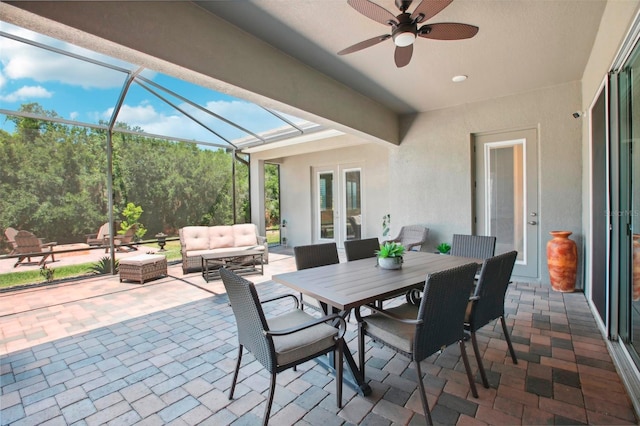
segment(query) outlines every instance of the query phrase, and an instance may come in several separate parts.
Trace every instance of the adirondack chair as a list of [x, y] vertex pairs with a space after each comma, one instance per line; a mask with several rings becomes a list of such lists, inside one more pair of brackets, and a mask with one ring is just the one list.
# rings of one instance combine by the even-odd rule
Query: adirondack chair
[[115, 236], [114, 239], [114, 244], [117, 251], [122, 252], [135, 251], [139, 249], [132, 245], [135, 234], [135, 228], [129, 228], [124, 234]]
[[15, 237], [18, 232], [17, 230], [11, 227], [7, 227], [5, 231], [5, 235], [9, 244], [11, 245], [12, 249], [12, 251], [8, 254], [11, 255], [16, 253], [16, 250], [15, 252], [17, 246], [15, 241]]
[[102, 225], [99, 229], [97, 233], [93, 234], [87, 234], [87, 244], [91, 246], [99, 246], [104, 245], [108, 243], [108, 239], [110, 234], [109, 223], [107, 222]]
[[18, 260], [14, 265], [15, 268], [26, 259], [30, 264], [31, 260], [31, 257], [35, 257], [42, 256], [42, 258], [37, 265], [43, 265], [48, 257], [51, 256], [51, 260], [55, 262], [53, 248], [57, 243], [53, 242], [47, 243], [42, 243], [39, 238], [32, 233], [27, 231], [21, 230], [15, 236], [16, 247], [13, 254], [19, 254]]

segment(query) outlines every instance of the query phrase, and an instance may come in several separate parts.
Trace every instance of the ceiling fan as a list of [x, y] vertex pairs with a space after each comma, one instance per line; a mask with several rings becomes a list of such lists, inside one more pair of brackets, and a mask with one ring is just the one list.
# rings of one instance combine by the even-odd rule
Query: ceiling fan
[[433, 17], [449, 5], [454, 0], [422, 0], [412, 13], [406, 12], [414, 0], [394, 0], [401, 13], [396, 16], [384, 8], [369, 0], [347, 0], [348, 4], [361, 14], [375, 21], [391, 27], [391, 34], [383, 34], [355, 44], [338, 52], [338, 55], [349, 54], [377, 44], [388, 39], [393, 39], [395, 46], [395, 63], [398, 68], [406, 66], [410, 62], [413, 51], [413, 42], [419, 37], [441, 40], [455, 40], [471, 38], [477, 34], [479, 28], [475, 26], [461, 23], [443, 23], [425, 24], [418, 28], [419, 24]]

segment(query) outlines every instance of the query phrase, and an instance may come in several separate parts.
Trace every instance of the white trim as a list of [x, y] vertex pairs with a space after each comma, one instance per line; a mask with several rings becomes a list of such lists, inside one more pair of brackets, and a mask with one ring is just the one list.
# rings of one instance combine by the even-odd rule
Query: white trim
[[[593, 176], [593, 145], [592, 122], [592, 111], [600, 96], [604, 93], [605, 99], [605, 145], [606, 201], [606, 210], [608, 213], [611, 209], [610, 200], [610, 149], [609, 124], [610, 118], [609, 111], [608, 74], [603, 80], [589, 106], [588, 113], [584, 116], [587, 120], [588, 134], [588, 190], [589, 198], [588, 202], [589, 214], [589, 240], [594, 241], [594, 220], [593, 215], [594, 207], [593, 200], [594, 198], [592, 190], [594, 181]], [[585, 241], [586, 252], [587, 256], [585, 272], [585, 295], [590, 306], [593, 306], [594, 317], [601, 323], [599, 311], [592, 302], [592, 290], [593, 278], [592, 274], [593, 262], [593, 253], [591, 241]], [[605, 330], [609, 329], [609, 322], [611, 309], [610, 302], [611, 301], [610, 294], [611, 289], [610, 276], [610, 260], [605, 263], [605, 303], [604, 324]], [[611, 251], [610, 232], [608, 231], [606, 241], [606, 252], [608, 259]], [[607, 225], [611, 230], [611, 224], [610, 215], [607, 215]]]
[[484, 152], [484, 181], [483, 183], [485, 188], [484, 195], [485, 214], [484, 215], [484, 228], [486, 233], [490, 228], [490, 211], [491, 189], [489, 183], [490, 179], [490, 164], [491, 164], [489, 152], [491, 148], [500, 147], [506, 147], [520, 145], [522, 146], [522, 159], [523, 185], [522, 190], [523, 204], [522, 208], [523, 238], [523, 261], [517, 259], [516, 264], [526, 266], [528, 257], [527, 214], [528, 210], [527, 175], [527, 143], [526, 138], [519, 138], [510, 140], [495, 142], [488, 142], [483, 144]]

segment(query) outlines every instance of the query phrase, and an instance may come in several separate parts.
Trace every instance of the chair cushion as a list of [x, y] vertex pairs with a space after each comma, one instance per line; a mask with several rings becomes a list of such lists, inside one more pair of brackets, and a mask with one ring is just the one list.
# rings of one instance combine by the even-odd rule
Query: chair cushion
[[182, 229], [182, 242], [184, 245], [184, 250], [188, 252], [192, 250], [204, 250], [209, 249], [209, 227], [205, 226], [188, 226], [183, 228]]
[[233, 231], [231, 226], [210, 226], [209, 229], [209, 249], [223, 248], [234, 247], [235, 244], [234, 239]]
[[[414, 339], [416, 326], [412, 324], [406, 324], [389, 318], [383, 315], [375, 313], [364, 318], [366, 325], [366, 333], [372, 337], [377, 337], [400, 350], [409, 353], [413, 352]], [[404, 319], [417, 319], [419, 306], [408, 304], [403, 304], [386, 310], [386, 311]]]
[[[278, 365], [284, 365], [309, 356], [332, 347], [335, 343], [334, 338], [339, 330], [327, 324], [320, 324], [304, 330], [284, 336], [274, 336], [273, 340], [275, 348], [277, 361]], [[318, 319], [300, 310], [294, 310], [279, 316], [267, 319], [270, 330], [283, 330], [311, 321]]]
[[247, 224], [237, 224], [232, 226], [233, 234], [234, 241], [236, 246], [240, 247], [245, 246], [253, 246], [258, 244], [257, 237], [257, 228], [255, 224], [249, 223]]

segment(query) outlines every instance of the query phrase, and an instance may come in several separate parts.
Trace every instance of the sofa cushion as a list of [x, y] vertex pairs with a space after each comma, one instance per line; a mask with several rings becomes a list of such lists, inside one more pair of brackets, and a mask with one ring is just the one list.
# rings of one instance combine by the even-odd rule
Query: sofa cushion
[[258, 244], [257, 237], [257, 228], [255, 224], [249, 223], [247, 224], [236, 224], [232, 226], [235, 243], [236, 247], [249, 246], [254, 246]]
[[234, 234], [231, 226], [210, 226], [209, 229], [209, 247], [207, 247], [211, 249], [232, 247], [236, 246], [234, 238]]
[[182, 236], [184, 248], [185, 251], [200, 250], [204, 250], [209, 249], [209, 227], [205, 226], [187, 226], [182, 229]]

